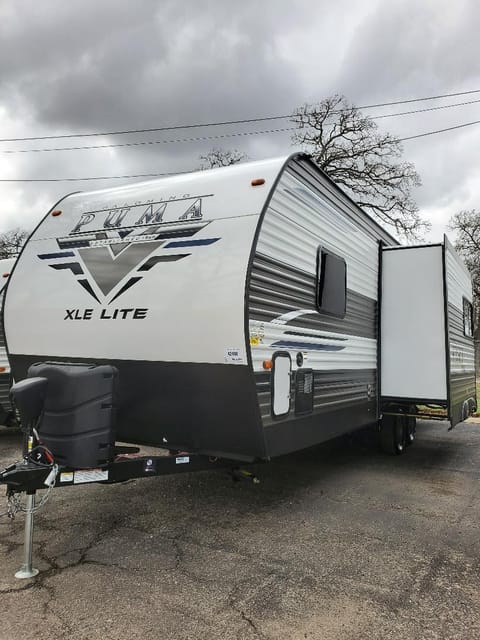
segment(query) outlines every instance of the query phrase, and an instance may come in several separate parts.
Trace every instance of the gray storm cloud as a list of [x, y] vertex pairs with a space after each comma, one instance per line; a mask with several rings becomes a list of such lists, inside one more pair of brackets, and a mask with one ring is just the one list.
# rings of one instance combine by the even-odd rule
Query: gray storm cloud
[[[409, 0], [350, 2], [289, 2], [285, 0], [181, 2], [144, 0], [140, 3], [111, 0], [66, 3], [52, 0], [39, 3], [5, 0], [0, 5], [0, 133], [1, 137], [140, 128], [289, 113], [305, 101], [319, 100], [337, 90], [359, 104], [480, 88], [478, 63], [474, 52], [479, 9], [473, 0], [454, 3], [439, 0], [420, 3]], [[101, 150], [4, 155], [1, 150], [133, 141], [162, 140], [289, 126], [288, 120], [251, 125], [126, 136], [0, 144], [0, 178], [29, 178], [107, 175], [189, 170], [199, 165], [199, 155], [214, 147], [239, 148], [254, 159], [291, 152], [289, 133]], [[442, 138], [405, 143], [405, 159], [416, 163], [425, 185], [418, 193], [418, 202], [432, 216], [445, 217], [448, 209], [476, 199], [472, 176], [479, 136], [473, 129], [467, 134], [447, 134]], [[116, 183], [1, 183], [0, 231], [21, 222], [30, 227], [45, 213], [45, 208], [69, 191], [109, 186]], [[381, 127], [401, 136], [477, 118], [478, 106], [422, 116], [379, 121]]]

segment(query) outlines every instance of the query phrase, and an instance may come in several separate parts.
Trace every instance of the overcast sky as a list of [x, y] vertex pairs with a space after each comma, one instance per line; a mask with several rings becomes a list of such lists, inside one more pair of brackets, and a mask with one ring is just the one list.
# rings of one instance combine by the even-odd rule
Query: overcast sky
[[[362, 105], [480, 89], [480, 58], [477, 51], [480, 4], [474, 0], [340, 0], [332, 1], [231, 0], [70, 0], [0, 0], [0, 138], [5, 138], [146, 128], [287, 114], [304, 102], [314, 102], [334, 93], [344, 93], [354, 104]], [[243, 150], [253, 160], [292, 152], [289, 132], [111, 149], [15, 154], [0, 153], [0, 179], [5, 180], [123, 175], [191, 170], [199, 165], [199, 156], [214, 147]], [[404, 142], [404, 159], [414, 163], [424, 183], [414, 194], [422, 215], [432, 222], [431, 240], [439, 240], [452, 213], [480, 206], [479, 176], [480, 125]], [[119, 185], [127, 180], [44, 183], [0, 182], [0, 232], [18, 226], [31, 229], [57, 200], [69, 192]], [[286, 120], [246, 125], [95, 138], [0, 143], [0, 151], [122, 142], [159, 141], [253, 131], [293, 126]], [[480, 103], [448, 109], [381, 119], [378, 126], [401, 137], [480, 120]], [[480, 92], [469, 96], [366, 110], [372, 116], [480, 99]]]

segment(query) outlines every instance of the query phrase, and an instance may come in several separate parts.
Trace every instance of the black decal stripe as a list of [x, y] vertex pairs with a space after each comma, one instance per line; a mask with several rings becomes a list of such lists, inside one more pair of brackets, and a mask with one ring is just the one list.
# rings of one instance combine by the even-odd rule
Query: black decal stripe
[[71, 240], [57, 240], [57, 242], [58, 246], [62, 249], [67, 248], [82, 248], [87, 247], [91, 244], [89, 240], [77, 240], [73, 239]]
[[154, 266], [159, 263], [166, 262], [175, 262], [192, 254], [179, 254], [177, 255], [169, 255], [155, 256], [149, 259], [140, 267], [139, 267], [138, 271], [148, 271]]
[[78, 279], [78, 283], [96, 300], [99, 302], [101, 301], [99, 299], [92, 288], [90, 283], [85, 279]]
[[271, 347], [275, 347], [289, 349], [307, 350], [318, 351], [341, 351], [346, 347], [338, 345], [322, 344], [311, 342], [288, 341], [284, 340], [280, 340], [271, 344]]
[[38, 257], [43, 260], [69, 257], [73, 257], [76, 255], [72, 252], [56, 252], [58, 253], [39, 254]]
[[143, 278], [141, 277], [133, 277], [128, 280], [126, 284], [122, 287], [112, 299], [110, 303], [114, 301], [115, 300], [127, 290], [131, 287], [137, 282]]
[[194, 235], [199, 231], [204, 228], [205, 225], [192, 228], [186, 228], [174, 229], [169, 231], [167, 230], [160, 233], [156, 234], [156, 239], [164, 239], [182, 237], [190, 237]]
[[170, 248], [184, 247], [197, 246], [204, 246], [212, 244], [221, 239], [219, 238], [204, 238], [202, 239], [193, 240], [177, 241], [170, 242], [164, 247], [165, 249]]
[[80, 264], [76, 262], [77, 263], [62, 263], [50, 265], [48, 265], [52, 268], [56, 270], [64, 270], [68, 269], [71, 270], [74, 275], [80, 275], [84, 273], [82, 268]]
[[307, 333], [296, 331], [283, 331], [284, 335], [289, 335], [308, 338], [323, 339], [338, 341], [346, 341], [348, 338], [337, 337], [333, 337], [329, 335], [323, 335], [315, 333]]

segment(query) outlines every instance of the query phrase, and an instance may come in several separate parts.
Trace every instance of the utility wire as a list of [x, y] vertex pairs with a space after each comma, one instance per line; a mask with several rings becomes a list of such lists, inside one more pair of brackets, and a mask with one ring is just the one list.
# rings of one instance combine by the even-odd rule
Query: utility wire
[[[193, 171], [189, 171], [185, 172], [155, 173], [114, 176], [100, 176], [80, 178], [61, 178], [39, 179], [0, 179], [0, 182], [18, 182], [22, 183], [27, 182], [70, 182], [96, 180], [125, 179], [133, 178], [152, 177], [175, 175], [190, 173]], [[428, 136], [450, 131], [475, 125], [480, 124], [480, 120], [470, 122], [441, 129], [397, 139], [402, 142]]]
[[145, 141], [135, 142], [115, 143], [99, 145], [92, 145], [71, 147], [51, 148], [39, 148], [11, 150], [0, 150], [0, 153], [8, 154], [50, 152], [54, 152], [80, 150], [105, 149], [109, 148], [126, 147], [132, 147], [149, 145], [172, 144], [188, 142], [192, 142], [221, 139], [233, 137], [238, 137], [276, 133], [280, 133], [292, 131], [297, 129], [296, 125], [295, 127], [291, 127], [253, 131], [241, 132], [234, 132], [214, 135], [172, 139], [167, 140]]
[[454, 97], [473, 94], [480, 93], [480, 89], [476, 90], [472, 90], [464, 92], [460, 92], [440, 95], [409, 99], [405, 100], [397, 101], [368, 105], [357, 107], [359, 109], [366, 109], [379, 107], [386, 106], [392, 106], [401, 104], [405, 104], [415, 102], [433, 100], [450, 97]]
[[[287, 132], [295, 130], [297, 127], [270, 129], [260, 131], [236, 132], [207, 136], [201, 136], [166, 140], [114, 143], [99, 145], [89, 145], [68, 147], [52, 148], [42, 148], [6, 150], [0, 150], [0, 153], [8, 154], [27, 153], [53, 152], [83, 150], [107, 149], [111, 148], [143, 146], [163, 144], [171, 144], [219, 139], [231, 137], [240, 137], [245, 136]], [[431, 107], [424, 109], [420, 109], [391, 114], [385, 114], [371, 117], [373, 120], [433, 111], [480, 103], [480, 99], [453, 104]]]
[[[285, 119], [289, 119], [296, 114], [287, 114], [285, 115], [279, 115], [235, 120], [200, 123], [166, 126], [150, 128], [84, 133], [76, 133], [56, 135], [5, 138], [1, 138], [0, 142], [15, 142], [72, 138], [121, 135], [137, 133], [146, 133], [205, 127], [222, 126]], [[454, 97], [480, 93], [480, 89], [475, 90], [408, 99], [361, 106], [357, 107], [358, 110], [376, 108], [378, 107], [389, 106]]]
[[480, 120], [472, 121], [473, 122], [464, 123], [446, 128], [435, 130], [398, 139], [401, 142], [419, 138], [437, 134], [475, 125], [480, 123]]
[[99, 180], [122, 179], [136, 178], [168, 176], [184, 174], [189, 172], [172, 172], [168, 173], [151, 173], [127, 175], [109, 176], [99, 176], [79, 178], [57, 178], [35, 179], [0, 179], [0, 182], [30, 183], [41, 182], [71, 182], [82, 181]]
[[385, 114], [376, 116], [369, 117], [374, 120], [393, 117], [408, 115], [427, 112], [451, 108], [461, 106], [476, 104], [480, 102], [480, 98], [479, 100], [468, 101], [446, 105], [443, 105], [421, 109], [412, 110], [408, 111], [389, 114]]

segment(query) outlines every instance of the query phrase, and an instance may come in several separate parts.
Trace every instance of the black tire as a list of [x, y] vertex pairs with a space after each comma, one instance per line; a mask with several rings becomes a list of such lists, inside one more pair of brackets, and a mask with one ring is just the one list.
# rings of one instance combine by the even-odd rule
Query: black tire
[[407, 432], [406, 419], [402, 416], [384, 416], [380, 425], [380, 442], [382, 451], [391, 455], [401, 455], [405, 452], [407, 445]]
[[415, 439], [416, 433], [416, 418], [412, 416], [405, 417], [406, 425], [406, 436], [405, 441], [407, 447], [412, 445]]

